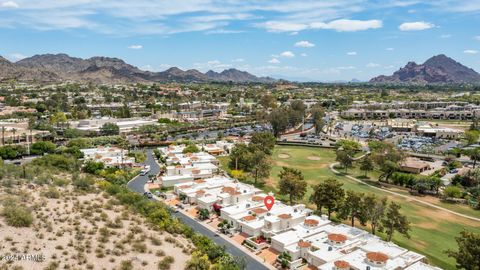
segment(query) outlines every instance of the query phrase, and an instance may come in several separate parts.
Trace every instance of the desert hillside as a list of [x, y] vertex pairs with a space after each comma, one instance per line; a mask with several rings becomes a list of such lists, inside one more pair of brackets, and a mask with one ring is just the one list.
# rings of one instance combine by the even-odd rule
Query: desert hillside
[[146, 222], [144, 218], [134, 213], [127, 207], [121, 204], [113, 197], [97, 188], [92, 188], [88, 191], [72, 186], [66, 176], [53, 179], [46, 184], [13, 185], [5, 184], [0, 187], [0, 201], [2, 205], [0, 220], [0, 244], [1, 256], [17, 254], [38, 256], [30, 260], [8, 261], [5, 256], [0, 263], [0, 269], [140, 269], [184, 269], [186, 262], [190, 257], [192, 246], [187, 239], [158, 230]]

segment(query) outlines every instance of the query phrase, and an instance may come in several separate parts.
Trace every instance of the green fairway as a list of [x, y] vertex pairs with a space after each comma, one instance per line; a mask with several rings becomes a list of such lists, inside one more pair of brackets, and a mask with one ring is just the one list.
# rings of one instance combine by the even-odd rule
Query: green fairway
[[[456, 269], [454, 260], [446, 256], [444, 252], [448, 248], [455, 249], [456, 245], [454, 238], [464, 229], [475, 232], [480, 233], [480, 223], [464, 218], [409, 200], [380, 191], [349, 179], [342, 175], [336, 175], [327, 167], [335, 161], [335, 154], [333, 150], [319, 148], [288, 146], [276, 146], [273, 155], [273, 165], [271, 174], [264, 187], [265, 191], [275, 191], [278, 180], [278, 175], [281, 170], [282, 166], [292, 167], [301, 170], [310, 186], [317, 184], [330, 177], [336, 178], [344, 184], [344, 188], [366, 193], [374, 193], [380, 196], [384, 196], [401, 204], [403, 213], [407, 215], [412, 224], [411, 240], [397, 234], [394, 237], [394, 242], [406, 248], [426, 255], [430, 262], [445, 269]], [[309, 185], [308, 192], [302, 202], [307, 203], [312, 190]], [[355, 176], [360, 176], [364, 174], [355, 169], [350, 172]], [[476, 210], [470, 209], [464, 214], [479, 214]], [[221, 158], [222, 166], [226, 167], [228, 158]], [[370, 172], [372, 179], [378, 176], [378, 172]], [[448, 209], [457, 210], [455, 205], [449, 205]], [[285, 198], [276, 194], [277, 198], [281, 199]]]

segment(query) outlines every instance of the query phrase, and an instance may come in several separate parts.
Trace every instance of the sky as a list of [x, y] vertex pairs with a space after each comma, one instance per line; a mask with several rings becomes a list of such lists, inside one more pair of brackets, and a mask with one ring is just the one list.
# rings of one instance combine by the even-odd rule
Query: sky
[[12, 61], [39, 54], [50, 53], [66, 53], [72, 56], [86, 58], [97, 56], [117, 57], [144, 70], [161, 71], [173, 66], [203, 71], [236, 68], [256, 75], [305, 81], [367, 80], [381, 74], [391, 74], [410, 61], [421, 63], [432, 56], [442, 53], [480, 72], [480, 0], [435, 0], [427, 1], [405, 0], [338, 0], [334, 1], [312, 0], [135, 0], [0, 0], [0, 55]]

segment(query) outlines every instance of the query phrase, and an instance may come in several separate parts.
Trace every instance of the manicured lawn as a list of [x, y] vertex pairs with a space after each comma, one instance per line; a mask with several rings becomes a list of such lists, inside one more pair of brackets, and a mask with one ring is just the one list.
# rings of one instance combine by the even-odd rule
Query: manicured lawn
[[[334, 177], [344, 184], [344, 188], [366, 193], [374, 193], [380, 196], [384, 196], [401, 204], [403, 213], [407, 215], [412, 224], [411, 239], [406, 238], [397, 234], [393, 237], [394, 242], [406, 248], [426, 255], [430, 262], [445, 269], [455, 269], [455, 261], [447, 257], [444, 252], [447, 249], [456, 249], [456, 243], [454, 239], [464, 229], [475, 232], [480, 233], [480, 223], [429, 207], [422, 204], [382, 192], [360, 183], [351, 180], [341, 175], [337, 175], [331, 172], [328, 165], [336, 160], [334, 151], [326, 149], [290, 146], [276, 146], [273, 155], [273, 165], [270, 178], [266, 180], [265, 190], [275, 192], [278, 175], [281, 170], [282, 166], [293, 167], [301, 170], [309, 184], [307, 195], [303, 199], [303, 203], [308, 203], [308, 198], [312, 191], [311, 185], [317, 184], [330, 177]], [[360, 176], [364, 173], [356, 169], [348, 171], [355, 176]], [[378, 176], [378, 172], [368, 172], [372, 179]], [[227, 164], [229, 158], [221, 158], [222, 166]], [[473, 215], [474, 210], [465, 208], [464, 212]], [[459, 206], [442, 203], [446, 205], [451, 209]], [[287, 199], [276, 194], [276, 199]]]

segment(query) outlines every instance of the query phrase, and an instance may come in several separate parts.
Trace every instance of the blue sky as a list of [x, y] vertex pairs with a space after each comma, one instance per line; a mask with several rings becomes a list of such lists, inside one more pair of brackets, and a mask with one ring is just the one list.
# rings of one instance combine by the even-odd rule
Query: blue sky
[[433, 55], [443, 53], [480, 72], [480, 0], [437, 0], [427, 1], [405, 0], [341, 0], [333, 1], [311, 0], [167, 0], [157, 1], [137, 0], [133, 1], [111, 0], [0, 0], [0, 55], [14, 61], [37, 54], [50, 53], [64, 53], [78, 57], [107, 56], [120, 58], [143, 69], [160, 71], [172, 66], [177, 66], [183, 69], [195, 68], [204, 71], [211, 69], [218, 71], [228, 68], [236, 68], [256, 74], [293, 79], [328, 81], [357, 79], [366, 80], [381, 74], [390, 74], [409, 61], [421, 63]]

